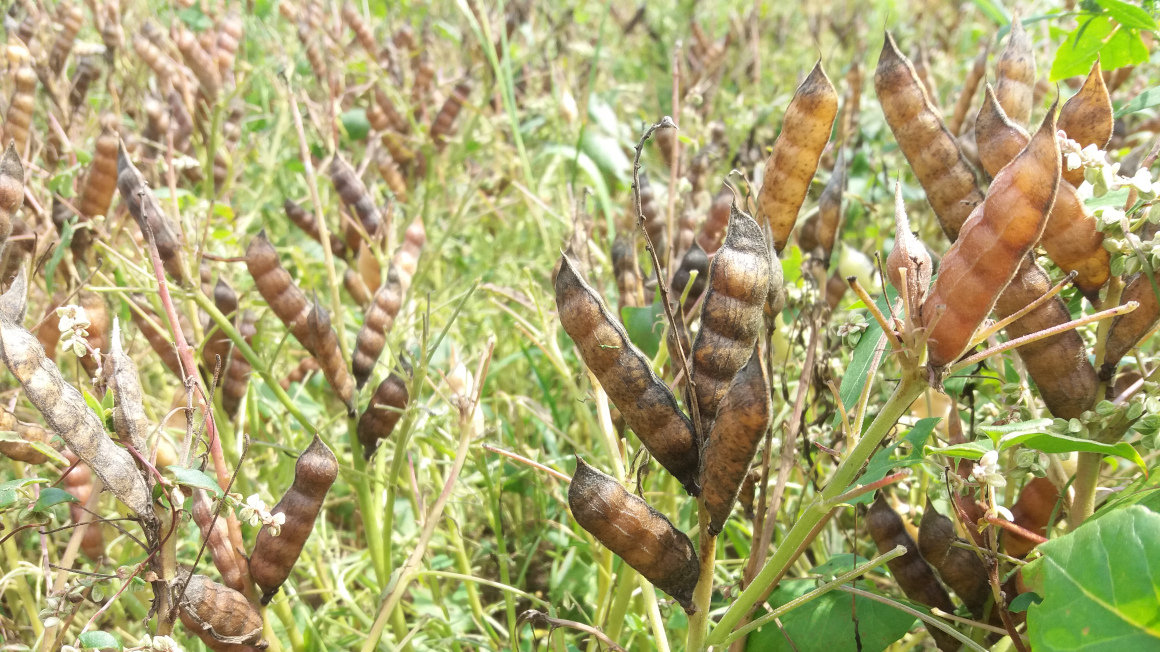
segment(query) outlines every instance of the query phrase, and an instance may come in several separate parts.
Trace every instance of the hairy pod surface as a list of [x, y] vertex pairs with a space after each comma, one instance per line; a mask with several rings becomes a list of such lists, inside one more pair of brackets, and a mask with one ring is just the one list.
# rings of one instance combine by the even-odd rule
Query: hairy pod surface
[[456, 120], [471, 92], [472, 86], [471, 80], [465, 78], [457, 84], [445, 101], [433, 120], [430, 131], [430, 137], [440, 151], [445, 147], [448, 137], [453, 133]]
[[5, 140], [14, 141], [18, 154], [23, 154], [27, 148], [35, 103], [35, 92], [38, 78], [35, 71], [26, 60], [16, 71], [14, 78], [14, 88], [6, 113], [3, 132]]
[[48, 457], [31, 445], [37, 443], [47, 445], [51, 434], [37, 425], [20, 423], [12, 413], [0, 407], [0, 431], [17, 433], [21, 441], [0, 441], [0, 453], [8, 458], [29, 464], [42, 464], [48, 461]]
[[372, 374], [375, 366], [385, 347], [387, 337], [402, 306], [402, 298], [401, 286], [396, 267], [392, 264], [388, 270], [386, 283], [376, 291], [366, 311], [363, 324], [358, 333], [352, 359], [352, 370], [359, 389], [364, 386]]
[[720, 533], [734, 506], [758, 447], [770, 423], [772, 409], [769, 386], [759, 352], [759, 347], [755, 347], [749, 361], [734, 378], [720, 406], [718, 415], [703, 452], [701, 471], [702, 498], [710, 514], [709, 533], [715, 536]]
[[116, 445], [105, 431], [103, 422], [86, 403], [81, 393], [65, 381], [56, 365], [47, 358], [38, 340], [22, 326], [27, 300], [27, 282], [22, 268], [10, 288], [0, 299], [0, 354], [9, 370], [21, 384], [28, 399], [41, 412], [50, 428], [64, 440], [65, 444], [92, 468], [116, 497], [139, 516], [147, 524], [155, 523], [150, 492], [130, 453]]
[[[1021, 346], [1016, 349], [1051, 414], [1056, 417], [1066, 419], [1077, 418], [1095, 404], [1098, 383], [1096, 371], [1088, 359], [1087, 349], [1082, 339], [1074, 329]], [[1015, 276], [1001, 294], [995, 305], [995, 315], [1001, 319], [1014, 314], [1047, 293], [1053, 285], [1046, 272], [1029, 255], [1023, 261]], [[1065, 303], [1057, 295], [1006, 327], [1007, 336], [1012, 339], [1066, 323], [1071, 320], [1071, 315]]]
[[262, 604], [267, 604], [289, 576], [311, 532], [326, 495], [338, 475], [338, 463], [332, 452], [316, 434], [311, 443], [301, 455], [296, 465], [294, 482], [270, 513], [285, 514], [285, 522], [278, 537], [271, 536], [267, 525], [259, 531], [249, 563], [251, 577], [263, 592]]
[[238, 556], [234, 551], [229, 540], [225, 514], [215, 519], [213, 502], [204, 490], [195, 489], [192, 495], [191, 512], [192, 519], [197, 525], [215, 566], [219, 572], [225, 585], [231, 589], [244, 593], [246, 580], [245, 571]]
[[928, 501], [919, 529], [918, 548], [922, 556], [938, 573], [942, 580], [965, 604], [975, 619], [981, 619], [987, 602], [992, 594], [987, 571], [979, 557], [972, 551], [951, 545], [957, 540], [952, 520], [938, 512]]
[[[1023, 260], [1041, 236], [1054, 203], [1060, 180], [1061, 158], [1055, 134], [1055, 110], [1053, 106], [1040, 128], [1023, 151], [994, 178], [985, 202], [977, 208], [964, 226], [960, 236], [943, 258], [938, 277], [921, 309], [922, 326], [929, 329], [929, 364], [935, 368], [943, 367], [953, 362], [965, 351], [975, 331], [994, 306], [999, 296], [1016, 273]], [[946, 307], [940, 316], [940, 306]]]
[[330, 314], [321, 305], [315, 295], [313, 308], [307, 318], [307, 322], [315, 357], [319, 360], [321, 369], [336, 395], [347, 407], [348, 415], [352, 417], [356, 414], [354, 403], [355, 383], [347, 369], [345, 361], [342, 356], [337, 334], [331, 323]]
[[162, 211], [161, 206], [139, 170], [133, 165], [123, 144], [121, 142], [117, 162], [117, 184], [123, 200], [148, 242], [148, 231], [151, 231], [166, 272], [180, 283], [184, 281], [181, 260], [182, 255], [180, 235], [170, 218]]
[[246, 250], [246, 264], [258, 290], [272, 310], [305, 349], [313, 354], [313, 344], [307, 321], [311, 308], [305, 294], [294, 282], [289, 273], [282, 266], [276, 251], [262, 230], [251, 241]]
[[693, 592], [698, 582], [699, 568], [698, 557], [690, 539], [673, 525], [665, 516], [651, 507], [642, 499], [626, 491], [620, 483], [590, 466], [577, 456], [577, 468], [568, 489], [568, 503], [575, 519], [580, 526], [654, 585], [675, 599], [689, 613], [694, 613]]
[[742, 212], [734, 204], [725, 242], [711, 262], [706, 293], [701, 310], [701, 327], [692, 346], [691, 371], [696, 388], [696, 399], [702, 427], [709, 432], [720, 403], [735, 375], [748, 362], [762, 323], [763, 308], [769, 298], [773, 263], [761, 229], [753, 218]]
[[0, 160], [0, 249], [2, 249], [12, 231], [12, 221], [15, 214], [23, 204], [24, 196], [24, 168], [19, 154], [11, 141], [7, 147], [3, 156]]
[[330, 167], [330, 174], [332, 182], [343, 203], [347, 206], [356, 214], [364, 228], [371, 237], [375, 236], [382, 225], [382, 217], [370, 193], [353, 168], [341, 156], [335, 155]]
[[1105, 347], [1105, 356], [1103, 370], [1112, 370], [1129, 351], [1160, 323], [1160, 302], [1147, 275], [1141, 271], [1129, 279], [1121, 295], [1121, 305], [1125, 305], [1132, 300], [1139, 304], [1135, 311], [1114, 318]]
[[797, 90], [785, 113], [781, 131], [766, 165], [762, 186], [758, 196], [757, 216], [760, 224], [769, 224], [772, 232], [774, 249], [780, 253], [786, 244], [817, 168], [822, 153], [829, 139], [837, 112], [838, 95], [819, 61]]
[[357, 427], [357, 436], [363, 448], [363, 456], [368, 461], [381, 443], [390, 437], [409, 401], [409, 395], [404, 378], [393, 372], [379, 384], [371, 398], [366, 410], [360, 417]]
[[230, 587], [217, 583], [202, 575], [186, 575], [188, 583], [180, 607], [180, 616], [183, 624], [199, 637], [207, 647], [216, 652], [241, 652], [242, 646], [251, 646], [258, 649], [265, 649], [269, 644], [262, 638], [263, 628], [262, 616], [257, 607], [248, 601], [242, 593]]
[[79, 211], [87, 218], [108, 214], [117, 185], [117, 158], [120, 139], [116, 130], [118, 121], [115, 115], [109, 114], [101, 116], [102, 130], [95, 143], [95, 152], [86, 177], [78, 206]]
[[691, 495], [700, 495], [697, 479], [699, 456], [695, 434], [691, 422], [681, 411], [672, 392], [653, 372], [649, 361], [629, 339], [625, 330], [609, 312], [598, 295], [579, 275], [570, 259], [563, 257], [555, 282], [556, 303], [561, 323], [586, 364], [596, 377], [629, 426], [657, 461], [678, 479]]
[[1033, 106], [1036, 69], [1031, 39], [1018, 18], [1012, 20], [1007, 45], [998, 58], [996, 64], [996, 97], [1006, 114], [1016, 123], [1022, 126], [1029, 125]]
[[[1083, 148], [1094, 144], [1100, 149], [1105, 149], [1112, 136], [1114, 125], [1113, 105], [1101, 71], [1099, 58], [1097, 57], [1083, 85], [1061, 108], [1057, 127]], [[1062, 178], [1077, 187], [1084, 181], [1084, 171], [1082, 167], [1070, 170], [1065, 165]]]
[[143, 407], [143, 394], [136, 364], [122, 347], [119, 322], [114, 318], [111, 348], [108, 363], [112, 370], [112, 388], [115, 403], [114, 418], [114, 427], [121, 441], [130, 445], [143, 457], [148, 457], [147, 437], [150, 429], [150, 424]]
[[955, 139], [943, 124], [941, 116], [931, 104], [911, 64], [899, 50], [891, 34], [887, 33], [875, 74], [875, 87], [886, 119], [898, 144], [919, 180], [946, 236], [953, 242], [973, 208], [983, 200], [973, 172], [962, 155]]
[[[887, 272], [889, 280], [900, 296], [905, 295], [912, 310], [917, 310], [922, 304], [931, 284], [933, 264], [929, 253], [924, 245], [911, 231], [903, 200], [900, 182], [896, 182], [895, 193], [895, 214], [896, 230], [895, 245], [887, 259]], [[906, 269], [907, 273], [905, 287], [899, 269]]]
[[[285, 199], [283, 203], [284, 211], [290, 221], [316, 242], [321, 243], [321, 234], [318, 219], [314, 214], [305, 210], [300, 204], [289, 199]], [[348, 258], [348, 252], [344, 241], [334, 233], [330, 233], [330, 242], [332, 254], [336, 257], [344, 259]]]
[[[884, 554], [899, 545], [905, 546], [907, 553], [886, 563], [899, 586], [907, 597], [926, 606], [940, 609], [948, 613], [954, 613], [954, 606], [947, 593], [935, 575], [931, 567], [920, 554], [918, 546], [907, 531], [900, 516], [886, 500], [884, 494], [880, 493], [866, 515], [866, 526], [880, 554]], [[938, 629], [927, 625], [928, 630], [942, 652], [952, 652], [960, 647], [959, 641]]]
[[[226, 367], [222, 387], [222, 405], [228, 417], [232, 420], [236, 416], [242, 400], [246, 393], [249, 379], [252, 372], [252, 366], [242, 353], [240, 347], [232, 347], [229, 363]], [[253, 337], [256, 333], [256, 315], [247, 309], [238, 320], [237, 329], [248, 344], [252, 342]]]
[[[1040, 242], [1049, 257], [1065, 272], [1077, 271], [1075, 285], [1090, 299], [1098, 299], [1098, 292], [1110, 276], [1110, 253], [1103, 247], [1104, 235], [1098, 228], [1098, 222], [1079, 197], [1074, 186], [1065, 180], [1061, 180], [1054, 204]], [[1031, 138], [1023, 129], [1009, 120], [988, 85], [985, 100], [975, 125], [981, 162], [988, 174], [995, 175], [1025, 147]]]

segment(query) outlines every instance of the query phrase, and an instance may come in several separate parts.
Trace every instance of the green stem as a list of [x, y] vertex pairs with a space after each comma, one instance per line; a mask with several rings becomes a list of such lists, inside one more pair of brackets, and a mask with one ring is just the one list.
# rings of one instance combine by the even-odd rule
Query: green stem
[[298, 628], [292, 612], [289, 606], [289, 602], [282, 595], [282, 599], [275, 600], [272, 605], [276, 615], [282, 623], [290, 640], [291, 649], [295, 652], [303, 652], [306, 648], [305, 643]]
[[624, 623], [626, 614], [631, 601], [634, 589], [637, 585], [637, 572], [625, 563], [622, 563], [617, 579], [618, 584], [606, 622], [605, 634], [615, 642], [619, 639]]
[[697, 611], [689, 617], [689, 625], [686, 650], [701, 650], [708, 630], [708, 616], [711, 604], [717, 537], [709, 534], [710, 517], [703, 500], [698, 499], [700, 575], [692, 598]]
[[364, 458], [362, 446], [356, 435], [358, 418], [348, 418], [347, 431], [349, 435], [352, 457], [355, 472], [349, 478], [355, 489], [361, 519], [363, 523], [372, 562], [379, 590], [387, 585], [389, 573], [382, 544], [383, 525], [379, 510], [371, 490], [371, 481], [367, 471], [367, 462]]
[[657, 652], [671, 652], [664, 624], [660, 614], [653, 585], [642, 576], [637, 575], [638, 583], [641, 589], [647, 615], [651, 627], [653, 631]]
[[[25, 577], [21, 574], [13, 574], [11, 584], [17, 595], [20, 604], [29, 619], [29, 624], [36, 636], [40, 637], [43, 631], [43, 626], [38, 614], [38, 604], [30, 589]], [[2, 544], [3, 552], [6, 559], [6, 566], [10, 569], [15, 569], [21, 558], [14, 539], [10, 537]]]
[[911, 404], [928, 386], [920, 370], [904, 369], [902, 381], [854, 448], [838, 468], [822, 492], [809, 506], [787, 534], [785, 539], [752, 582], [737, 598], [705, 641], [709, 645], [720, 647], [741, 620], [772, 587], [793, 562], [799, 549], [803, 549], [814, 532], [815, 527], [823, 521], [832, 509], [831, 501], [839, 497], [853, 482], [867, 460], [889, 433], [899, 417], [903, 415]]

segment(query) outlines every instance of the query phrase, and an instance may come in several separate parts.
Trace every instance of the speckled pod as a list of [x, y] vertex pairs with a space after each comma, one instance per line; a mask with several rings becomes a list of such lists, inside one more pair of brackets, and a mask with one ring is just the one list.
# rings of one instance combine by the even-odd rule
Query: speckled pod
[[405, 380], [396, 373], [392, 373], [381, 382], [372, 396], [366, 410], [360, 417], [357, 428], [358, 439], [363, 448], [363, 457], [369, 460], [379, 445], [391, 435], [408, 404], [409, 398]]
[[1016, 123], [1022, 126], [1029, 125], [1033, 106], [1036, 69], [1031, 39], [1024, 28], [1021, 21], [1016, 17], [1012, 22], [1007, 45], [996, 61], [996, 97], [1007, 115]]
[[337, 154], [330, 165], [330, 174], [332, 182], [343, 203], [354, 212], [369, 235], [374, 238], [382, 225], [382, 217], [371, 195], [353, 168]]
[[181, 240], [176, 228], [168, 216], [162, 211], [161, 206], [138, 169], [132, 164], [122, 142], [119, 150], [117, 164], [117, 184], [123, 200], [144, 234], [147, 228], [151, 230], [166, 272], [179, 282], [183, 281]]

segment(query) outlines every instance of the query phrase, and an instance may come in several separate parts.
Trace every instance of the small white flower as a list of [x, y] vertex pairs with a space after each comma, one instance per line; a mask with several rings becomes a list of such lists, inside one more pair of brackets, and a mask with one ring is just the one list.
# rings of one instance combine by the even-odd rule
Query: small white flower
[[1072, 152], [1067, 154], [1067, 167], [1068, 171], [1077, 169], [1082, 167], [1082, 162], [1080, 156], [1076, 152]]
[[[61, 648], [61, 652], [79, 652], [77, 648], [69, 645], [63, 645]], [[49, 626], [46, 620], [45, 627]]]
[[996, 505], [996, 513], [1004, 519], [1010, 522], [1014, 522], [1014, 517], [1011, 511], [1005, 507], [1000, 505]]
[[60, 319], [58, 329], [63, 333], [79, 329], [84, 330], [91, 326], [91, 323], [84, 308], [78, 305], [68, 305], [57, 308], [56, 312]]
[[152, 649], [158, 652], [181, 652], [181, 649], [174, 639], [168, 636], [156, 636], [152, 642]]
[[985, 453], [976, 465], [972, 470], [972, 475], [978, 483], [998, 488], [1006, 486], [1006, 481], [1001, 472], [998, 462], [998, 452], [993, 450]]
[[264, 511], [268, 508], [262, 499], [261, 499], [259, 494], [255, 493], [247, 498], [246, 501], [247, 506], [248, 506], [256, 511]]
[[257, 520], [255, 510], [249, 507], [243, 507], [238, 511], [238, 516], [241, 521], [250, 523], [252, 525], [256, 525]]
[[1091, 184], [1084, 180], [1076, 190], [1076, 196], [1081, 201], [1085, 201], [1093, 197], [1093, 188]]
[[272, 524], [279, 526], [283, 525], [285, 522], [285, 513], [281, 512], [273, 515], [270, 520]]
[[1093, 143], [1082, 149], [1080, 153], [1083, 158], [1092, 161], [1100, 160], [1101, 153], [1098, 147]]
[[1129, 181], [1128, 183], [1137, 189], [1140, 193], [1150, 194], [1152, 191], [1152, 179], [1147, 169], [1141, 167]]
[[[43, 620], [43, 627], [47, 629], [55, 627], [61, 623], [61, 619], [55, 616], [51, 616]], [[64, 648], [62, 648], [62, 652], [63, 652]], [[74, 647], [73, 650], [76, 652]]]

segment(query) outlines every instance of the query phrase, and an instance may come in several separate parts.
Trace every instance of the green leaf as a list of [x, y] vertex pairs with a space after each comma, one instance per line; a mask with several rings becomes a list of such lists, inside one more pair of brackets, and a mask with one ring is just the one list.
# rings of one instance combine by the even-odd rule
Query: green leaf
[[14, 505], [17, 500], [17, 495], [16, 491], [10, 488], [0, 487], [0, 510], [6, 509]]
[[975, 460], [979, 459], [987, 452], [994, 450], [994, 445], [990, 440], [981, 438], [975, 441], [944, 447], [926, 447], [926, 454], [938, 454], [955, 458], [963, 458]]
[[42, 489], [38, 498], [31, 510], [35, 512], [44, 512], [53, 507], [59, 504], [66, 503], [79, 503], [78, 499], [62, 489], [55, 487], [47, 487]]
[[854, 570], [857, 565], [871, 561], [853, 553], [841, 553], [832, 556], [826, 562], [811, 569], [810, 573], [821, 576], [833, 576]]
[[221, 497], [224, 493], [215, 480], [200, 470], [182, 467], [175, 465], [171, 465], [166, 468], [172, 473], [177, 484], [205, 490], [209, 492], [215, 497]]
[[1040, 604], [1043, 600], [1042, 596], [1034, 592], [1026, 592], [1019, 595], [1011, 601], [1008, 607], [1009, 611], [1014, 612], [1021, 612], [1025, 611], [1033, 604]]
[[1136, 449], [1126, 442], [1120, 442], [1113, 445], [1080, 438], [1052, 433], [1026, 433], [1006, 437], [1001, 440], [1000, 450], [1006, 450], [1018, 445], [1048, 453], [1087, 452], [1099, 453], [1105, 455], [1117, 456], [1131, 461], [1147, 474], [1147, 466]]
[[119, 638], [115, 635], [107, 632], [99, 631], [90, 631], [80, 635], [79, 639], [82, 649], [114, 649], [118, 651], [123, 650], [123, 645]]
[[973, 0], [973, 4], [988, 18], [1000, 26], [1006, 26], [1011, 22], [1011, 18], [1008, 12], [998, 0]]
[[996, 425], [992, 424], [981, 425], [979, 429], [988, 435], [994, 443], [998, 444], [1004, 436], [1015, 434], [1020, 434], [1030, 432], [1045, 432], [1052, 424], [1054, 420], [1045, 418], [1027, 421]]
[[[899, 467], [911, 467], [922, 463], [925, 443], [933, 431], [936, 424], [940, 421], [942, 417], [927, 417], [918, 421], [905, 437], [875, 454], [868, 463], [865, 471], [856, 482], [859, 487], [882, 479], [892, 470]], [[906, 457], [898, 458], [890, 457], [894, 450], [904, 442], [911, 444], [911, 451]], [[848, 501], [851, 504], [869, 504], [872, 500], [872, 494], [868, 493]]]
[[[1058, 48], [1050, 73], [1050, 81], [1054, 82], [1069, 77], [1086, 74], [1097, 57], [1101, 55], [1101, 51], [1115, 28], [1114, 22], [1106, 15], [1096, 15], [1086, 19], [1082, 15], [1076, 29], [1071, 32], [1063, 44]], [[1103, 67], [1109, 70], [1114, 69], [1104, 58]]]
[[1096, 4], [1103, 8], [1117, 21], [1123, 26], [1132, 29], [1154, 31], [1158, 29], [1156, 21], [1143, 9], [1122, 0], [1095, 0]]
[[213, 27], [213, 21], [202, 12], [196, 5], [179, 11], [177, 13], [178, 18], [188, 26], [192, 30], [196, 32], [201, 32]]
[[1108, 192], [1100, 197], [1095, 197], [1085, 200], [1085, 205], [1090, 208], [1121, 207], [1126, 203], [1131, 189], [1126, 187], [1118, 190]]
[[1114, 117], [1119, 118], [1123, 116], [1160, 105], [1160, 87], [1153, 87], [1142, 92], [1114, 113]]
[[[785, 634], [772, 622], [749, 635], [746, 650], [751, 651], [788, 652], [795, 649], [799, 652], [830, 652], [853, 649], [852, 642], [856, 639], [852, 614], [856, 613], [858, 618], [858, 633], [862, 652], [881, 652], [905, 635], [915, 621], [914, 617], [904, 612], [860, 596], [853, 596], [837, 591], [831, 591], [791, 611], [780, 618]], [[790, 580], [782, 582], [767, 602], [775, 608], [816, 588], [814, 581]], [[764, 611], [760, 610], [755, 616], [760, 616]], [[793, 643], [793, 648], [787, 640], [787, 636]]]
[[348, 136], [353, 140], [360, 141], [365, 139], [370, 130], [370, 125], [364, 108], [353, 108], [341, 114], [340, 118], [343, 128]]
[[640, 308], [627, 306], [622, 309], [623, 322], [630, 339], [649, 359], [654, 358], [657, 354], [665, 323], [663, 306], [659, 301], [647, 307]]
[[1117, 68], [1146, 62], [1148, 58], [1148, 51], [1138, 31], [1122, 28], [1114, 33], [1100, 52], [1102, 66], [1106, 65], [1108, 70], [1113, 70]]
[[70, 465], [69, 461], [65, 458], [55, 449], [46, 442], [28, 442], [29, 446], [47, 457], [53, 464], [66, 467]]
[[[869, 316], [867, 326], [854, 350], [842, 380], [839, 392], [843, 404], [848, 413], [852, 411], [864, 387], [882, 330], [876, 320]], [[887, 300], [891, 301], [897, 296], [892, 287], [887, 287], [886, 294], [879, 297], [876, 301], [876, 305], [884, 314], [890, 310]], [[834, 416], [833, 424], [836, 428], [840, 423], [840, 414]], [[889, 347], [888, 342], [883, 345]], [[889, 354], [884, 352], [883, 357]], [[867, 419], [867, 424], [871, 421]]]
[[1087, 522], [1070, 534], [1050, 540], [1037, 548], [1043, 556], [1025, 567], [1023, 573], [1028, 586], [1044, 597], [1043, 602], [1028, 608], [1028, 630], [1033, 650], [1082, 650], [1092, 652], [1160, 649], [1160, 601], [1157, 597], [1160, 574], [1160, 516], [1138, 505], [1115, 511], [1100, 519]]
[[86, 390], [82, 390], [84, 399], [89, 408], [95, 412], [99, 416], [104, 414], [104, 410], [99, 401], [91, 394]]

